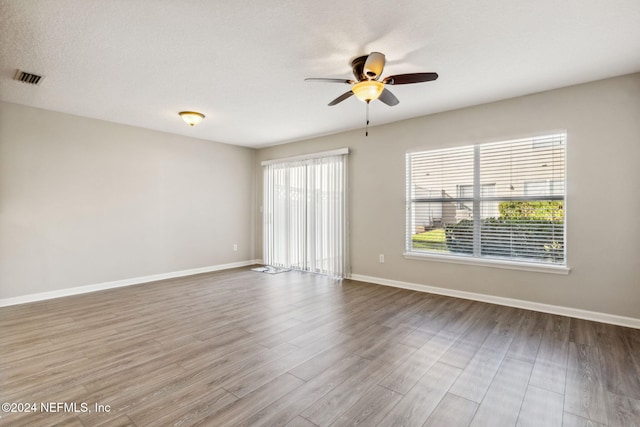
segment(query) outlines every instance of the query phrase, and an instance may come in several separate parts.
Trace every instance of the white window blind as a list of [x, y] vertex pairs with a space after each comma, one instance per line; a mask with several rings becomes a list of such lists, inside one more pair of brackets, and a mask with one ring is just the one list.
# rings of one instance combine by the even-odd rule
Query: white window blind
[[346, 221], [346, 155], [330, 155], [332, 156], [292, 160], [280, 162], [274, 161], [264, 163], [264, 260], [266, 264], [278, 267], [290, 268], [341, 277], [345, 276], [347, 269], [346, 244], [347, 240]]
[[565, 155], [566, 135], [562, 133], [546, 136], [447, 149], [407, 153], [407, 202], [408, 206], [406, 240], [407, 251], [417, 253], [436, 253], [462, 257], [491, 258], [511, 261], [565, 265]]

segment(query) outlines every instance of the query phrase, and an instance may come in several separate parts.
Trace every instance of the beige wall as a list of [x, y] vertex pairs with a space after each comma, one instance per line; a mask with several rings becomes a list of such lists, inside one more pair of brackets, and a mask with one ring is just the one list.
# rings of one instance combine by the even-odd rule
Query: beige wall
[[[0, 299], [93, 284], [249, 260], [254, 258], [253, 225], [254, 150], [5, 103], [0, 103]], [[239, 251], [233, 252], [233, 243], [238, 243]]]
[[[93, 284], [261, 258], [261, 160], [350, 147], [351, 266], [356, 274], [640, 318], [640, 113], [640, 74], [636, 74], [372, 128], [367, 138], [362, 130], [268, 148], [258, 151], [0, 102], [0, 299]], [[567, 231], [568, 263], [572, 270], [568, 276], [404, 259], [405, 195], [405, 154], [408, 150], [450, 147], [526, 136], [564, 129], [568, 131], [568, 164]], [[378, 254], [385, 254], [385, 264], [378, 263]], [[232, 252], [233, 243], [239, 244], [239, 252]]]
[[[596, 82], [371, 128], [367, 138], [362, 130], [262, 149], [258, 153], [255, 166], [258, 180], [256, 200], [260, 205], [262, 187], [260, 161], [345, 147], [350, 147], [351, 266], [354, 274], [421, 284], [631, 317], [640, 317], [640, 73]], [[535, 135], [566, 129], [568, 134], [567, 155], [567, 238], [568, 264], [572, 270], [568, 276], [427, 261], [408, 260], [403, 257], [405, 233], [405, 153], [410, 150], [442, 148]], [[255, 220], [257, 230], [256, 253], [261, 257], [261, 214], [257, 210]], [[385, 264], [378, 263], [378, 254], [385, 254]]]

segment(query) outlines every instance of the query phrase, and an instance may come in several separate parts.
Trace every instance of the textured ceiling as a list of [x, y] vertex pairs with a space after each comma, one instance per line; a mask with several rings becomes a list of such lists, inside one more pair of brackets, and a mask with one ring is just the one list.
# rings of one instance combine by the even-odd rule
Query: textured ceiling
[[[347, 85], [304, 83], [306, 77], [351, 78], [350, 60], [375, 50], [385, 53], [388, 61], [383, 76], [411, 72], [436, 71], [441, 76], [436, 82], [391, 87], [401, 104], [391, 108], [377, 101], [371, 104], [371, 125], [379, 124], [604, 78], [640, 71], [640, 0], [488, 0], [482, 1], [418, 0], [382, 1], [218, 0], [0, 0], [0, 97], [5, 101], [231, 144], [258, 147], [360, 128], [365, 124], [365, 105], [353, 97], [336, 106], [328, 107], [328, 102], [348, 89]], [[40, 86], [31, 86], [12, 80], [17, 68], [46, 76]], [[176, 114], [182, 110], [198, 110], [207, 116], [201, 124], [191, 129]]]

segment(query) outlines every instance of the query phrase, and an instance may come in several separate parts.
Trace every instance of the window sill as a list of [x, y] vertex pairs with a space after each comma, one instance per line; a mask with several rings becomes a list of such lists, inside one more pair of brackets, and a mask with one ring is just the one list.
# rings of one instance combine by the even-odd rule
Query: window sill
[[481, 259], [469, 257], [457, 256], [452, 256], [446, 255], [416, 252], [405, 252], [403, 255], [405, 259], [420, 260], [424, 260], [449, 263], [481, 266], [517, 270], [526, 271], [568, 275], [571, 269], [563, 265], [547, 265], [522, 262], [491, 259]]

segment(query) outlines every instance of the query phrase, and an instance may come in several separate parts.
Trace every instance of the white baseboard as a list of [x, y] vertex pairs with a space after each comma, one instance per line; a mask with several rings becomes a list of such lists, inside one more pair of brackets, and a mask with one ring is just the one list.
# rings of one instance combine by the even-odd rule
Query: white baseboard
[[80, 294], [116, 288], [163, 280], [229, 269], [243, 267], [255, 264], [261, 264], [263, 260], [248, 260], [244, 261], [231, 263], [205, 267], [158, 274], [96, 284], [70, 288], [15, 297], [0, 299], [0, 307], [8, 306], [27, 303]]
[[367, 282], [382, 285], [418, 291], [490, 303], [541, 312], [588, 320], [611, 324], [633, 328], [640, 329], [640, 319], [609, 314], [561, 306], [552, 305], [522, 300], [456, 290], [412, 283], [355, 274], [352, 274], [350, 279], [357, 281]]

